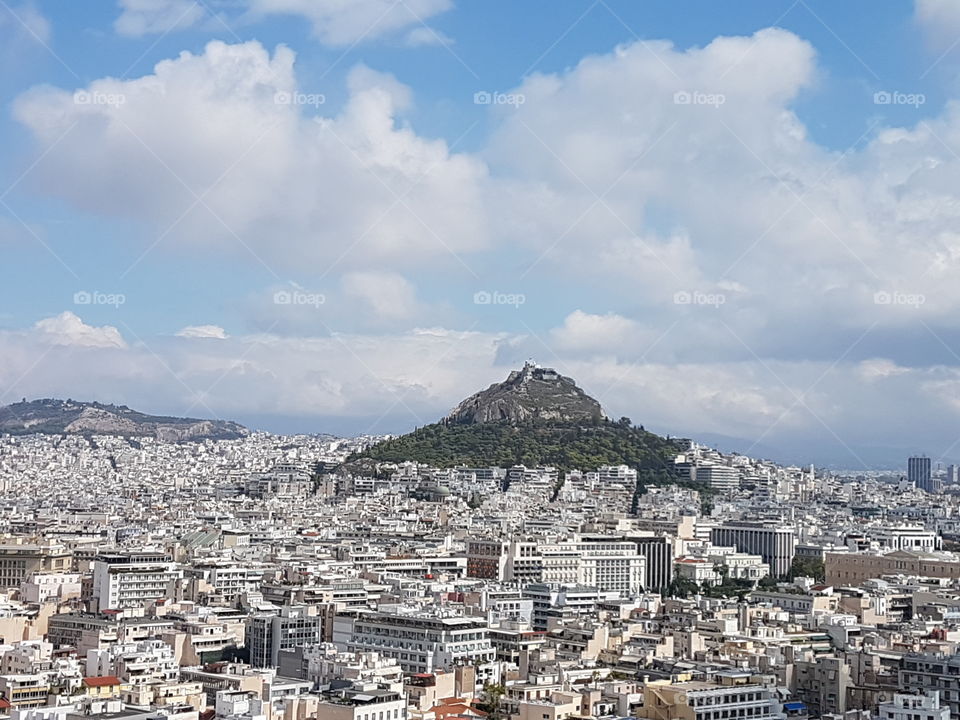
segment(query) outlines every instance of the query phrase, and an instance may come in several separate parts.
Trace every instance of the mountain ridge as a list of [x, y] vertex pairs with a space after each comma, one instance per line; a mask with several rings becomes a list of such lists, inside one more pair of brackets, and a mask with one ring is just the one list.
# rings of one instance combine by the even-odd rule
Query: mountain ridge
[[133, 410], [127, 406], [81, 401], [42, 398], [30, 401], [26, 400], [0, 407], [0, 434], [7, 433], [15, 435], [38, 434], [108, 435], [150, 437], [170, 442], [212, 439], [236, 439], [251, 434], [246, 427], [231, 421], [151, 415]]

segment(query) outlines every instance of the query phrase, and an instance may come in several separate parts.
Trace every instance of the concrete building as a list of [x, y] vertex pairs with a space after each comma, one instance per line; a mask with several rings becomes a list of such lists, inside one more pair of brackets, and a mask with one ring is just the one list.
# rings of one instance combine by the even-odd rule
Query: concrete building
[[72, 553], [61, 546], [43, 546], [31, 544], [0, 545], [0, 590], [17, 589], [34, 574], [52, 572], [64, 572], [71, 569]]
[[794, 528], [790, 527], [745, 523], [727, 523], [711, 530], [711, 541], [714, 545], [733, 546], [741, 552], [758, 555], [770, 566], [770, 574], [775, 577], [782, 577], [788, 574], [795, 552], [796, 540]]
[[940, 702], [940, 691], [933, 690], [920, 694], [896, 694], [890, 702], [879, 703], [877, 720], [950, 720], [950, 708]]
[[341, 649], [356, 653], [375, 652], [387, 657], [396, 659], [405, 672], [428, 673], [438, 670], [449, 670], [460, 664], [483, 665], [494, 661], [496, 653], [489, 636], [489, 631], [485, 620], [466, 617], [446, 617], [424, 613], [408, 614], [377, 612], [361, 614], [353, 619], [349, 639]]
[[165, 552], [119, 552], [100, 555], [93, 563], [93, 606], [98, 611], [143, 607], [149, 602], [174, 597], [177, 582], [184, 574]]
[[275, 613], [265, 613], [251, 616], [248, 620], [246, 639], [250, 654], [250, 663], [254, 668], [278, 667], [280, 650], [287, 650], [299, 647], [319, 644], [323, 639], [322, 619], [316, 606], [284, 606]]
[[667, 680], [650, 682], [643, 687], [643, 706], [637, 710], [638, 716], [650, 720], [719, 720], [723, 718], [749, 718], [753, 720], [783, 720], [787, 717], [775, 690], [761, 685], [751, 684], [704, 682], [700, 681], [672, 682]]
[[901, 550], [885, 553], [827, 553], [824, 564], [827, 584], [840, 586], [844, 585], [855, 586], [865, 581], [893, 574], [903, 574], [923, 577], [960, 579], [960, 558], [948, 553], [928, 553], [911, 550]]

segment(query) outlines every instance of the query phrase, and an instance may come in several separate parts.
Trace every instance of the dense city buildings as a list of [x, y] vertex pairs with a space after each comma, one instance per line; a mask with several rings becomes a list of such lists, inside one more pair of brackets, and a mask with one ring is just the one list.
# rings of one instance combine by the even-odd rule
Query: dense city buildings
[[960, 536], [960, 496], [949, 482], [938, 495], [900, 479], [897, 473], [834, 473], [725, 454], [691, 442], [677, 450], [669, 475], [655, 479], [622, 465], [561, 469], [549, 466], [438, 467], [420, 461], [379, 462], [367, 472], [344, 462], [380, 439], [252, 434], [246, 437], [173, 443], [145, 438], [24, 435], [0, 437], [0, 476], [19, 490], [0, 495], [0, 719], [69, 720], [82, 717], [251, 720], [484, 718], [493, 713], [507, 720], [565, 720], [576, 717], [714, 720], [809, 718], [918, 720], [960, 720], [960, 557], [953, 551]]

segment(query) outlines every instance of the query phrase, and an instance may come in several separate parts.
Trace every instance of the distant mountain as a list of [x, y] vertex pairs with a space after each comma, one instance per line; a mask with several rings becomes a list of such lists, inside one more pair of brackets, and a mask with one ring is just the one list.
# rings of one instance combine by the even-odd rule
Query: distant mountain
[[0, 434], [63, 434], [137, 436], [146, 436], [172, 442], [209, 439], [235, 439], [249, 435], [249, 430], [241, 425], [229, 421], [147, 415], [124, 406], [56, 399], [31, 400], [0, 407]]
[[344, 470], [366, 472], [379, 462], [414, 461], [441, 467], [470, 466], [552, 465], [563, 470], [577, 468], [588, 470], [604, 465], [624, 464], [642, 471], [641, 480], [649, 485], [675, 481], [673, 458], [687, 446], [687, 442], [662, 437], [631, 424], [626, 418], [614, 423], [606, 418], [599, 403], [578, 387], [574, 381], [549, 369], [527, 364], [523, 369], [511, 372], [507, 379], [467, 398], [441, 421], [380, 443], [350, 458]]

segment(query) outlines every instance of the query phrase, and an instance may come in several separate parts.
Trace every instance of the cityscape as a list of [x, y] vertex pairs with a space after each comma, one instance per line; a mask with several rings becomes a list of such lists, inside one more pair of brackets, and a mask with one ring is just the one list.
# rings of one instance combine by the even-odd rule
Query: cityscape
[[74, 0], [0, 0], [0, 720], [960, 720], [960, 21], [960, 0]]

